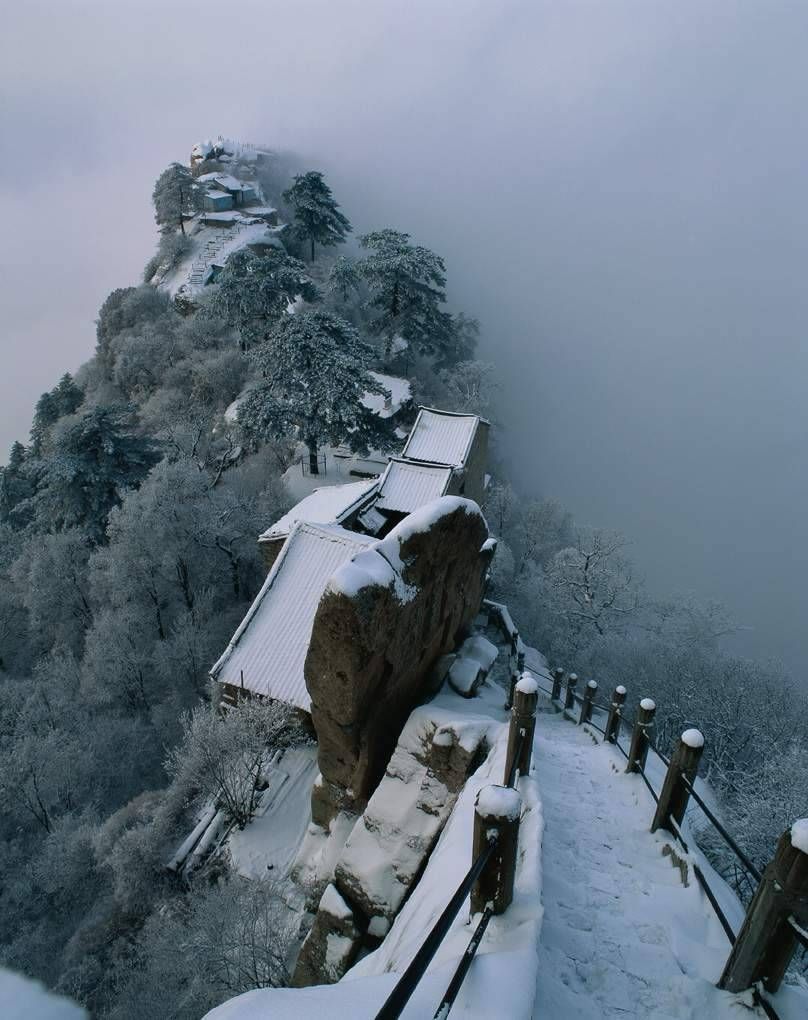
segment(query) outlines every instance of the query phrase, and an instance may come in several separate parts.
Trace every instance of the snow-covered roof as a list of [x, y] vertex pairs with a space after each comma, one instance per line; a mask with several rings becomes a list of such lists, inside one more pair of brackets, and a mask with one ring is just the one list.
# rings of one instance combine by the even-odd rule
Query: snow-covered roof
[[297, 522], [261, 589], [224, 653], [212, 668], [211, 675], [217, 681], [239, 687], [242, 681], [246, 690], [310, 711], [311, 703], [304, 679], [304, 666], [316, 610], [327, 583], [335, 571], [359, 551], [376, 542], [373, 538], [349, 532], [337, 526]]
[[207, 140], [196, 143], [191, 149], [193, 159], [207, 159], [215, 150], [247, 161], [254, 161], [259, 154], [270, 155], [272, 150], [268, 146], [251, 143], [244, 143], [219, 136], [215, 141]]
[[406, 379], [375, 372], [369, 372], [371, 376], [390, 393], [389, 407], [387, 403], [388, 399], [384, 394], [366, 393], [363, 397], [361, 403], [367, 408], [383, 418], [392, 417], [401, 409], [402, 405], [412, 398], [411, 383]]
[[210, 198], [217, 199], [225, 198], [229, 199], [232, 197], [229, 192], [223, 190], [219, 190], [215, 188], [210, 188], [206, 190], [206, 196]]
[[459, 467], [464, 465], [480, 422], [488, 423], [477, 415], [456, 413], [421, 407], [402, 454], [405, 458]]
[[198, 182], [205, 184], [215, 184], [220, 188], [230, 192], [235, 191], [254, 190], [254, 185], [249, 183], [245, 183], [231, 175], [213, 172], [201, 175], [197, 178]]
[[452, 477], [452, 468], [441, 464], [418, 463], [394, 457], [390, 461], [379, 485], [379, 495], [375, 505], [378, 509], [383, 510], [409, 513], [439, 497], [445, 495]]
[[274, 540], [288, 535], [297, 522], [304, 521], [312, 523], [339, 524], [369, 498], [378, 485], [378, 479], [373, 478], [340, 485], [320, 487], [304, 498], [269, 528], [259, 536], [259, 541]]

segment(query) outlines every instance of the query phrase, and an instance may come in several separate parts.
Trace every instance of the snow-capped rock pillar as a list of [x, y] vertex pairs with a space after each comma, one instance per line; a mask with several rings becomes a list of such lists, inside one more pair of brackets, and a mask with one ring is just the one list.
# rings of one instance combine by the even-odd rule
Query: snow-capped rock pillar
[[609, 712], [606, 725], [604, 738], [605, 742], [616, 743], [619, 737], [621, 723], [622, 721], [622, 711], [627, 695], [627, 691], [624, 685], [618, 685], [614, 690], [612, 695]]
[[598, 683], [594, 680], [590, 680], [585, 687], [579, 720], [579, 725], [587, 723], [591, 721], [594, 699], [598, 690]]
[[632, 734], [626, 771], [630, 773], [635, 772], [640, 772], [644, 770], [647, 757], [651, 730], [652, 729], [656, 706], [653, 700], [646, 698], [640, 702]]
[[529, 773], [534, 738], [538, 697], [538, 684], [530, 674], [524, 673], [514, 687], [514, 703], [511, 712], [504, 780], [506, 785], [511, 785], [511, 778], [515, 767], [521, 776]]
[[568, 710], [574, 706], [575, 698], [575, 691], [578, 680], [577, 674], [571, 672], [567, 677], [565, 700], [563, 709]]
[[561, 694], [561, 688], [565, 672], [563, 668], [557, 666], [552, 672], [552, 686], [551, 699], [555, 701], [560, 700]]
[[681, 736], [678, 744], [671, 757], [651, 827], [652, 833], [663, 827], [672, 832], [671, 819], [681, 825], [690, 796], [688, 784], [693, 784], [697, 774], [700, 760], [704, 750], [704, 737], [698, 729], [688, 729]]
[[774, 859], [766, 868], [719, 982], [719, 987], [737, 994], [762, 980], [766, 990], [773, 992], [778, 989], [797, 945], [794, 929], [790, 921], [791, 916], [804, 927], [808, 924], [808, 818], [796, 822], [780, 839]]
[[471, 915], [482, 912], [490, 904], [494, 914], [502, 914], [512, 902], [517, 856], [519, 828], [522, 803], [520, 794], [515, 790], [506, 786], [489, 785], [478, 791], [475, 807], [473, 850], [473, 860], [477, 860], [492, 840], [496, 840], [493, 852], [471, 891]]

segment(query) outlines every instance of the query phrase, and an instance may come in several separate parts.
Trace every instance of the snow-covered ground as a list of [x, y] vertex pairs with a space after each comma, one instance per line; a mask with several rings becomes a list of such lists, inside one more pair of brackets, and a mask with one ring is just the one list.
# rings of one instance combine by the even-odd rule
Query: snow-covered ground
[[728, 942], [709, 904], [691, 873], [687, 889], [678, 869], [662, 849], [673, 842], [664, 832], [649, 833], [654, 804], [640, 776], [625, 775], [625, 759], [613, 748], [595, 743], [585, 728], [575, 726], [558, 713], [543, 712], [538, 719], [534, 761], [543, 804], [545, 824], [542, 854], [544, 919], [541, 932], [534, 1016], [600, 1020], [604, 1018], [646, 1017], [727, 1020], [750, 1016], [750, 999], [719, 991], [715, 986], [729, 952]]
[[16, 973], [0, 968], [0, 1017], [4, 1020], [86, 1020], [87, 1014], [81, 1007], [67, 999], [47, 992], [41, 984]]
[[318, 771], [316, 745], [312, 744], [301, 748], [291, 749], [284, 754], [280, 761], [269, 768], [269, 786], [263, 795], [255, 816], [244, 830], [234, 830], [229, 839], [229, 849], [234, 869], [244, 877], [258, 880], [268, 878], [282, 880], [287, 875], [308, 826], [309, 818], [311, 790]]
[[[492, 920], [450, 1015], [481, 1020], [601, 1020], [605, 1018], [654, 1018], [658, 1020], [737, 1020], [763, 1015], [748, 994], [734, 995], [714, 987], [729, 952], [728, 942], [706, 898], [690, 872], [685, 886], [678, 866], [666, 848], [674, 847], [679, 859], [689, 859], [665, 832], [649, 833], [654, 804], [640, 777], [626, 775], [624, 757], [554, 711], [541, 695], [531, 776], [520, 779], [523, 807], [515, 898], [507, 913]], [[371, 1020], [413, 956], [470, 863], [474, 797], [483, 785], [502, 782], [506, 730], [502, 706], [506, 656], [502, 650], [478, 698], [467, 701], [444, 691], [435, 702], [451, 698], [452, 708], [490, 716], [492, 752], [465, 787], [412, 896], [407, 900], [380, 948], [357, 963], [338, 984], [304, 989], [261, 990], [241, 996], [208, 1013], [208, 1020], [305, 1020], [325, 1014], [338, 1020]], [[431, 1016], [465, 948], [472, 930], [466, 910], [460, 913], [403, 1015], [408, 1020]], [[781, 1020], [804, 1020], [808, 1015], [808, 992], [786, 986], [772, 998]], [[699, 861], [736, 930], [744, 914], [735, 896], [700, 856]], [[526, 647], [526, 663], [545, 686], [550, 680], [542, 655]], [[657, 789], [662, 781], [662, 767], [651, 758], [648, 772]]]

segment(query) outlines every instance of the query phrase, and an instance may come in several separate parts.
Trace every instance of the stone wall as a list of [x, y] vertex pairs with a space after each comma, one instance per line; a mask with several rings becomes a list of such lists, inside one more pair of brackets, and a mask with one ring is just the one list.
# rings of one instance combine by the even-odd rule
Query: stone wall
[[312, 718], [317, 734], [322, 782], [317, 785], [312, 800], [313, 822], [326, 827], [341, 809], [360, 814], [381, 779], [406, 720], [413, 708], [428, 696], [430, 667], [462, 639], [481, 606], [485, 575], [492, 554], [491, 543], [482, 549], [489, 532], [477, 504], [464, 498], [444, 496], [409, 516], [375, 547], [360, 553], [334, 575], [322, 598], [314, 622], [304, 673], [312, 702]]

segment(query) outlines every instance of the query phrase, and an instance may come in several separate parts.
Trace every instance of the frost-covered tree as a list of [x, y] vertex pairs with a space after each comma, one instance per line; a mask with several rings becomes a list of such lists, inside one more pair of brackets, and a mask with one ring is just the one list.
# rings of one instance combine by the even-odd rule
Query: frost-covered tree
[[42, 394], [36, 404], [31, 431], [31, 451], [38, 457], [42, 451], [43, 445], [51, 427], [61, 418], [75, 413], [84, 400], [84, 395], [69, 373], [65, 373], [55, 388], [48, 392]]
[[370, 252], [356, 266], [371, 291], [370, 305], [378, 312], [374, 325], [386, 340], [387, 354], [392, 353], [395, 337], [401, 337], [418, 352], [449, 362], [455, 359], [456, 327], [451, 315], [440, 307], [446, 300], [446, 280], [444, 259], [427, 248], [411, 244], [409, 234], [385, 228], [360, 237], [360, 244]]
[[232, 255], [217, 279], [217, 288], [211, 310], [240, 333], [244, 351], [264, 337], [277, 320], [298, 297], [310, 302], [316, 299], [317, 291], [310, 279], [305, 264], [277, 249], [271, 249], [261, 256], [245, 249]]
[[448, 369], [444, 369], [440, 374], [445, 390], [444, 402], [440, 406], [445, 406], [447, 410], [477, 414], [485, 416], [490, 412], [496, 389], [496, 368], [493, 364], [476, 361], [462, 361]]
[[225, 812], [230, 819], [243, 828], [254, 812], [257, 794], [262, 778], [262, 769], [271, 754], [302, 742], [305, 738], [295, 719], [294, 710], [280, 702], [249, 698], [222, 717], [211, 710], [209, 706], [201, 705], [182, 718], [183, 741], [169, 756], [166, 767], [179, 786], [198, 793], [203, 799], [213, 799]]
[[135, 328], [142, 328], [148, 323], [154, 323], [165, 317], [174, 316], [169, 295], [153, 287], [144, 284], [138, 287], [119, 288], [111, 292], [102, 304], [96, 323], [96, 354], [105, 369], [107, 365], [109, 347], [113, 338], [128, 330]]
[[386, 421], [364, 406], [362, 401], [365, 394], [384, 393], [384, 388], [367, 372], [373, 352], [361, 339], [355, 328], [339, 316], [323, 311], [305, 311], [282, 318], [253, 355], [262, 380], [245, 398], [239, 408], [238, 421], [248, 433], [261, 436], [281, 436], [296, 431], [308, 447], [312, 474], [318, 473], [318, 448], [325, 443], [345, 443], [355, 450], [367, 452], [369, 444], [387, 442], [391, 434]]
[[35, 480], [24, 446], [16, 441], [12, 446], [9, 456], [8, 464], [0, 468], [0, 522], [18, 528], [30, 522], [31, 513], [29, 501], [35, 490]]
[[234, 876], [218, 885], [194, 887], [182, 901], [177, 900], [147, 923], [134, 946], [134, 959], [120, 968], [119, 977], [124, 986], [117, 1005], [109, 1015], [112, 1020], [132, 1020], [143, 1017], [170, 1017], [176, 1020], [195, 1020], [225, 1000], [253, 989], [287, 985], [289, 977], [286, 963], [297, 938], [296, 918], [283, 901], [282, 891], [267, 881], [250, 881]]
[[337, 296], [343, 304], [347, 303], [352, 296], [358, 293], [361, 282], [361, 278], [353, 261], [344, 255], [337, 258], [330, 270], [326, 286], [328, 293]]
[[178, 227], [184, 236], [184, 219], [191, 216], [200, 206], [200, 188], [193, 177], [189, 168], [174, 161], [162, 172], [155, 184], [152, 198], [155, 211], [155, 219], [162, 233], [174, 232]]
[[641, 605], [640, 590], [629, 563], [622, 554], [626, 542], [622, 536], [597, 529], [576, 529], [574, 543], [556, 553], [548, 562], [544, 572], [540, 600], [553, 635], [547, 637], [567, 661], [573, 661], [582, 647], [611, 633], [623, 631], [637, 615]]
[[102, 538], [108, 512], [119, 503], [123, 492], [139, 483], [159, 458], [155, 443], [137, 432], [132, 410], [122, 407], [96, 407], [58, 422], [51, 436], [52, 450], [41, 466], [35, 495], [31, 499], [38, 530], [80, 527], [97, 543]]
[[293, 184], [283, 193], [283, 197], [291, 206], [294, 211], [294, 234], [303, 241], [309, 241], [311, 262], [315, 257], [315, 242], [324, 247], [342, 244], [352, 229], [350, 222], [341, 211], [321, 173], [316, 170], [294, 176]]

